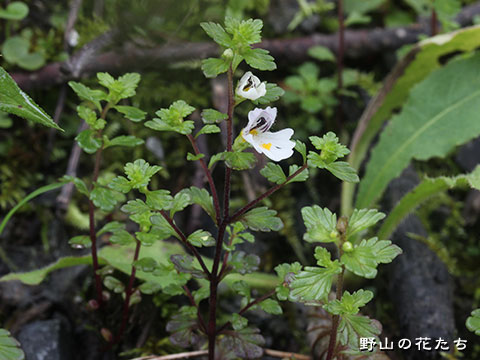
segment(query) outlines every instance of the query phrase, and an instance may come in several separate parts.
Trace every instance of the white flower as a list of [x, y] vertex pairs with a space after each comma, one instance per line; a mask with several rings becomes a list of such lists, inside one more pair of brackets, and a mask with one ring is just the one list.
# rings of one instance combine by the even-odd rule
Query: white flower
[[259, 78], [255, 76], [249, 71], [243, 75], [243, 76], [240, 80], [236, 90], [237, 95], [246, 99], [255, 100], [265, 95], [266, 93], [266, 82], [261, 83]]
[[295, 146], [295, 142], [290, 139], [294, 132], [291, 128], [284, 129], [277, 132], [270, 132], [268, 131], [274, 123], [277, 113], [277, 109], [268, 107], [264, 109], [257, 108], [249, 112], [248, 117], [249, 120], [247, 126], [242, 130], [241, 134], [244, 140], [251, 144], [257, 152], [265, 154], [269, 158], [274, 161], [279, 161], [290, 157], [293, 153], [293, 149]]

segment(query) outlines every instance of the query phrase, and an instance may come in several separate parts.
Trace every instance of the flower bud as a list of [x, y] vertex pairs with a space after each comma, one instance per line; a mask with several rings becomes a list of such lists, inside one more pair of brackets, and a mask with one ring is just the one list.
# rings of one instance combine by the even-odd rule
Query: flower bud
[[227, 49], [223, 52], [222, 57], [223, 58], [227, 60], [229, 60], [233, 59], [234, 54], [232, 49], [229, 48]]

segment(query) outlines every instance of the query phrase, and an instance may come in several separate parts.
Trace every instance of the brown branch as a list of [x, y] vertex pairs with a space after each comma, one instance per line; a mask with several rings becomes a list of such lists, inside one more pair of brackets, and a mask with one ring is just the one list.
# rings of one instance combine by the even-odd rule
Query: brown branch
[[[105, 38], [111, 40], [113, 33], [106, 33], [104, 37], [86, 45], [83, 49], [73, 55], [68, 63], [52, 63], [35, 72], [27, 73], [13, 73], [12, 76], [22, 89], [27, 90], [36, 87], [44, 88], [62, 83], [70, 79], [89, 75], [101, 71], [116, 72], [138, 70], [157, 69], [167, 63], [217, 56], [219, 52], [218, 47], [211, 42], [187, 42], [158, 47], [150, 49], [140, 48], [130, 43], [125, 44], [119, 49], [99, 54], [99, 49], [105, 46]], [[418, 35], [430, 33], [429, 24], [415, 24], [405, 27], [367, 29], [363, 30], [349, 30], [345, 32], [345, 57], [350, 59], [369, 56], [395, 50], [404, 45], [414, 43], [418, 40]], [[308, 36], [284, 39], [268, 39], [257, 45], [268, 50], [280, 63], [284, 60], [289, 62], [301, 62], [308, 58], [307, 52], [310, 47], [318, 45], [324, 46], [335, 52], [338, 52], [338, 34], [320, 34], [316, 33]], [[463, 8], [455, 19], [462, 27], [471, 24], [473, 17], [480, 14], [480, 1]]]

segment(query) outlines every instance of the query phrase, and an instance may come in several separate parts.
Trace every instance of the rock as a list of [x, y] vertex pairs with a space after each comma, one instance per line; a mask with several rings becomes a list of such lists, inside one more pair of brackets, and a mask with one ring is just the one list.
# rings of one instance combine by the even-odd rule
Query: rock
[[25, 360], [72, 360], [72, 342], [70, 325], [66, 319], [62, 317], [58, 318], [33, 322], [23, 327], [18, 336], [18, 339], [25, 354]]
[[456, 156], [456, 161], [465, 171], [470, 172], [480, 163], [480, 138], [477, 138], [462, 146], [459, 150]]

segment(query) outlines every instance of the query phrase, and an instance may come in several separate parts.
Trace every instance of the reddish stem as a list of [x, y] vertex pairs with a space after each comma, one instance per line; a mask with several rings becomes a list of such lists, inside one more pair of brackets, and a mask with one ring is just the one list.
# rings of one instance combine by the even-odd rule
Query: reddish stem
[[185, 285], [184, 284], [183, 288], [192, 306], [194, 306], [197, 310], [197, 317], [199, 321], [200, 326], [202, 330], [205, 334], [207, 334], [207, 330], [206, 325], [202, 316], [201, 316], [199, 307], [194, 298], [188, 287]]
[[437, 13], [434, 8], [432, 8], [431, 17], [431, 36], [434, 36], [438, 34], [438, 24]]
[[[206, 164], [203, 158], [199, 158], [200, 164], [204, 171], [206, 176], [212, 193], [213, 201], [215, 209], [216, 217], [216, 222], [218, 226], [221, 222], [220, 213], [221, 213], [219, 201], [218, 196], [214, 182], [211, 173]], [[193, 148], [196, 155], [201, 154], [194, 138], [191, 134], [188, 134], [187, 137], [191, 143]]]

